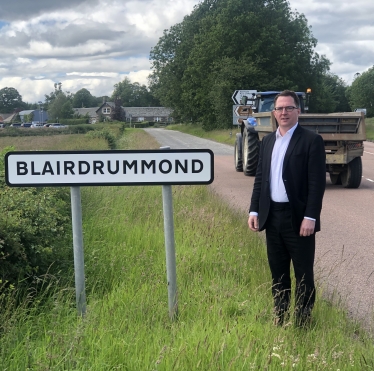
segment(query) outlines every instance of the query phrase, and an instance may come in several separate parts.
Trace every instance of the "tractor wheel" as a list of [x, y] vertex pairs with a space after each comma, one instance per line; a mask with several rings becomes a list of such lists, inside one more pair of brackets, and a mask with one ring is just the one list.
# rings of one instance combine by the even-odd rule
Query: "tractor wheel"
[[235, 148], [234, 152], [235, 166], [235, 170], [238, 172], [242, 172], [243, 170], [243, 164], [242, 145], [242, 137], [241, 133], [237, 133], [236, 135]]
[[358, 188], [360, 185], [362, 177], [362, 162], [361, 157], [356, 157], [349, 163], [348, 164], [347, 169], [340, 174], [342, 184], [344, 188]]
[[340, 173], [338, 174], [331, 174], [330, 172], [330, 179], [332, 184], [335, 185], [341, 185], [342, 183], [340, 175]]
[[246, 176], [254, 176], [256, 173], [257, 166], [259, 154], [259, 144], [260, 144], [259, 140], [258, 133], [250, 131], [247, 127], [244, 131], [243, 144], [243, 171]]

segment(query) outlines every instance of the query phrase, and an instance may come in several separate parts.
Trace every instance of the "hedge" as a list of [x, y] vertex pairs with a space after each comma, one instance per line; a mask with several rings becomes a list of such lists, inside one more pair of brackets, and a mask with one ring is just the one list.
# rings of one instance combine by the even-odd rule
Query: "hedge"
[[6, 185], [4, 179], [4, 159], [5, 153], [13, 149], [8, 147], [0, 153], [0, 277], [0, 294], [11, 287], [16, 288], [24, 284], [37, 283], [40, 276], [57, 269], [66, 263], [66, 259], [72, 252], [70, 202], [69, 188], [64, 187], [54, 188], [11, 188]]

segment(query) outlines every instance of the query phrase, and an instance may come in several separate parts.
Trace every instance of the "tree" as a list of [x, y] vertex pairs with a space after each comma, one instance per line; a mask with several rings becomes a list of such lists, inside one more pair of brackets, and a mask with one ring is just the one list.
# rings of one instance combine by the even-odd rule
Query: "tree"
[[368, 117], [374, 117], [374, 66], [368, 70], [357, 76], [350, 87], [347, 92], [347, 96], [352, 110], [359, 108], [366, 108]]
[[314, 85], [314, 89], [317, 89], [318, 93], [315, 98], [314, 91], [311, 97], [310, 108], [310, 112], [321, 113], [344, 112], [351, 111], [350, 106], [348, 100], [346, 96], [347, 87], [344, 81], [336, 75], [331, 73], [326, 73], [320, 76], [320, 77]]
[[67, 119], [72, 118], [72, 117], [74, 113], [70, 97], [65, 94], [64, 92], [60, 91], [55, 97], [52, 102], [48, 105], [48, 113], [49, 121], [56, 121], [59, 119], [65, 118]]
[[72, 104], [69, 100], [66, 100], [66, 102], [62, 104], [60, 115], [58, 117], [62, 118], [63, 119], [70, 119], [73, 117], [74, 113], [73, 109]]
[[96, 105], [96, 100], [87, 89], [83, 88], [82, 88], [75, 93], [73, 97], [72, 106], [75, 108], [79, 108], [84, 107], [88, 108], [89, 107], [95, 107]]
[[125, 77], [122, 81], [114, 85], [114, 90], [111, 99], [113, 101], [120, 97], [123, 106], [128, 107], [138, 107], [159, 106], [160, 104], [158, 100], [154, 98], [152, 94], [145, 85], [140, 85], [138, 82], [132, 83], [128, 77]]
[[26, 122], [32, 122], [33, 121], [33, 117], [34, 115], [32, 111], [30, 114], [26, 115]]
[[124, 111], [121, 106], [121, 99], [118, 98], [114, 100], [115, 106], [113, 110], [112, 109], [111, 118], [112, 120], [121, 121], [123, 120], [124, 116]]
[[304, 15], [291, 11], [287, 0], [204, 0], [194, 8], [193, 12], [180, 23], [165, 31], [155, 47], [151, 49], [150, 57], [152, 66], [152, 73], [149, 78], [150, 89], [163, 105], [173, 108], [175, 116], [180, 119], [196, 121], [201, 120], [206, 128], [227, 127], [232, 125], [232, 104], [231, 97], [234, 91], [242, 89], [273, 90], [291, 89], [304, 91], [309, 87], [313, 87], [313, 82], [329, 69], [329, 61], [324, 57], [319, 57], [314, 51], [317, 41], [313, 36]]
[[93, 96], [92, 103], [92, 107], [96, 107], [101, 105], [105, 99], [106, 102], [107, 101], [109, 101], [109, 97], [107, 96], [97, 97]]
[[20, 111], [26, 107], [28, 105], [22, 101], [22, 97], [16, 89], [11, 87], [6, 87], [1, 89], [0, 90], [0, 112], [5, 113], [12, 113], [17, 110]]

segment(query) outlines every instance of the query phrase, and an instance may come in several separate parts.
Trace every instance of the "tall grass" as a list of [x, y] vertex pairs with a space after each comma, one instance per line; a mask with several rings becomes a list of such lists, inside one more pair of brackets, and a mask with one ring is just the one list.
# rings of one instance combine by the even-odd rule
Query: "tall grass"
[[171, 130], [177, 130], [189, 134], [206, 139], [214, 140], [215, 141], [226, 144], [233, 145], [235, 144], [236, 133], [241, 131], [238, 126], [234, 126], [230, 129], [218, 129], [209, 131], [205, 131], [200, 124], [172, 124], [174, 125], [169, 125], [165, 128]]
[[371, 141], [374, 141], [374, 118], [367, 118], [365, 119], [366, 127], [366, 131], [367, 139]]
[[[355, 323], [348, 320], [344, 312], [324, 301], [319, 293], [311, 327], [307, 330], [295, 328], [292, 323], [280, 328], [272, 325], [270, 278], [263, 241], [248, 230], [245, 215], [235, 213], [205, 186], [173, 186], [173, 192], [179, 313], [178, 320], [170, 321], [168, 312], [161, 186], [135, 187], [88, 187], [82, 189], [83, 222], [88, 305], [86, 317], [80, 319], [76, 314], [73, 283], [67, 287], [54, 286], [46, 288], [41, 304], [25, 299], [24, 305], [15, 308], [8, 304], [8, 310], [2, 311], [0, 343], [1, 369], [8, 370], [226, 370], [374, 370], [374, 349], [371, 338]], [[122, 144], [128, 148], [157, 147], [157, 143], [138, 131], [127, 132]]]

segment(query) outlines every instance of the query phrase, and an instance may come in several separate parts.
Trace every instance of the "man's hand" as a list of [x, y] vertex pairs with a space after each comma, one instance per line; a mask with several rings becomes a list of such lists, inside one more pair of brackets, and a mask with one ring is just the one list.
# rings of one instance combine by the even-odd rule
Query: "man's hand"
[[250, 215], [248, 221], [248, 225], [251, 230], [257, 232], [258, 230], [258, 216], [252, 215]]
[[315, 225], [315, 221], [308, 219], [304, 218], [301, 225], [300, 230], [300, 236], [309, 236], [313, 234], [314, 233]]

